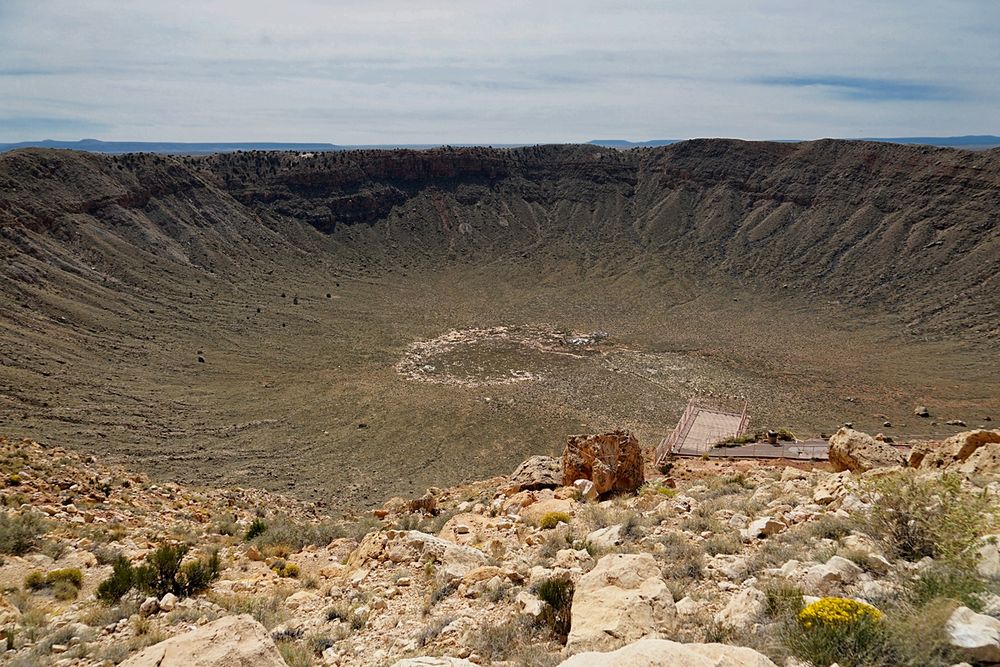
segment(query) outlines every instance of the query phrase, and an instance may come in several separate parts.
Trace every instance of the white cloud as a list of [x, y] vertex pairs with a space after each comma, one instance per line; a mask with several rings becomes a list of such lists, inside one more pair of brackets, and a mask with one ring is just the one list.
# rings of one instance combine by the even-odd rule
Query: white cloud
[[791, 0], [674, 2], [632, 1], [627, 8], [593, 0], [424, 2], [400, 1], [365, 2], [205, 0], [115, 2], [111, 0], [3, 0], [0, 11], [0, 141], [27, 139], [24, 119], [39, 118], [38, 131], [55, 138], [78, 138], [81, 127], [107, 128], [99, 138], [225, 141], [270, 140], [331, 141], [335, 143], [581, 141], [597, 137], [648, 138], [735, 136], [754, 138], [1000, 133], [1000, 3], [984, 0], [807, 3]]

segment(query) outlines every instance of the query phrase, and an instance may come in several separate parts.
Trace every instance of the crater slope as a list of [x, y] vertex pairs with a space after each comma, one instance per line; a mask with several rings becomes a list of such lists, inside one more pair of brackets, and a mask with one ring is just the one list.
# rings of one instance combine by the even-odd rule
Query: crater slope
[[[0, 155], [0, 418], [5, 432], [51, 440], [188, 483], [257, 485], [340, 506], [372, 505], [385, 497], [505, 472], [528, 455], [558, 450], [566, 433], [628, 426], [649, 446], [670, 431], [687, 397], [694, 392], [746, 396], [757, 427], [784, 426], [812, 435], [847, 421], [874, 431], [889, 419], [894, 434], [947, 434], [946, 419], [999, 418], [1000, 306], [1000, 150], [977, 152], [845, 141], [780, 144], [701, 139], [656, 149], [620, 151], [589, 146], [333, 152], [309, 154], [255, 152], [196, 157], [138, 154], [107, 156], [34, 148]], [[930, 406], [936, 426], [911, 414], [917, 403]]]

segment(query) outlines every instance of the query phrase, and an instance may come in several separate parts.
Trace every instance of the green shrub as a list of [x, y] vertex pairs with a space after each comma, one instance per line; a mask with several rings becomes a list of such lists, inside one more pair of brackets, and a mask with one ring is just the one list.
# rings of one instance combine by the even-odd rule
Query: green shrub
[[49, 586], [53, 586], [57, 583], [63, 581], [67, 582], [79, 589], [83, 584], [83, 575], [81, 570], [77, 568], [66, 568], [50, 571], [46, 576], [46, 582]]
[[27, 575], [24, 581], [24, 588], [32, 590], [38, 590], [46, 587], [45, 575], [42, 573], [34, 570]]
[[542, 516], [539, 522], [540, 529], [551, 529], [556, 527], [560, 522], [569, 524], [572, 520], [570, 515], [564, 512], [548, 512]]
[[18, 556], [26, 554], [38, 545], [41, 536], [46, 530], [46, 522], [35, 514], [30, 512], [19, 514], [11, 512], [2, 512], [0, 516], [0, 554], [14, 555]]
[[63, 600], [76, 598], [76, 594], [83, 584], [83, 575], [81, 570], [76, 568], [67, 568], [50, 571], [46, 575], [36, 571], [29, 573], [25, 579], [24, 585], [26, 589], [36, 590], [52, 588], [56, 598]]
[[571, 608], [574, 591], [574, 585], [571, 580], [559, 577], [553, 577], [540, 582], [534, 587], [533, 592], [545, 605], [539, 618], [549, 629], [555, 637], [564, 643], [569, 631], [571, 622]]
[[935, 600], [955, 600], [976, 611], [981, 611], [983, 607], [982, 595], [987, 589], [987, 583], [973, 568], [943, 563], [935, 563], [922, 572], [912, 583], [910, 589], [914, 602], [919, 605], [925, 605]]
[[770, 619], [786, 620], [797, 616], [804, 606], [802, 588], [782, 580], [778, 580], [765, 587], [763, 591], [766, 597], [765, 610]]
[[245, 534], [245, 540], [250, 541], [262, 535], [267, 531], [268, 527], [266, 523], [261, 518], [257, 517], [252, 521]]
[[135, 586], [135, 571], [128, 559], [123, 556], [119, 556], [113, 565], [113, 571], [111, 575], [99, 584], [96, 594], [98, 599], [106, 604], [111, 605], [117, 603], [130, 590]]
[[59, 600], [66, 601], [75, 599], [79, 593], [79, 587], [74, 585], [72, 582], [65, 580], [59, 580], [52, 586], [53, 596]]
[[146, 561], [138, 566], [134, 566], [122, 556], [115, 562], [112, 574], [98, 586], [97, 598], [108, 604], [114, 604], [133, 588], [157, 597], [172, 593], [179, 597], [188, 597], [207, 589], [218, 576], [221, 570], [221, 561], [216, 551], [207, 558], [181, 564], [189, 548], [185, 545], [163, 545], [146, 556]]
[[883, 543], [888, 555], [910, 561], [916, 561], [928, 556], [936, 560], [958, 563], [969, 560], [974, 551], [971, 547], [976, 543], [982, 530], [989, 529], [997, 514], [997, 502], [984, 492], [976, 494], [963, 491], [960, 477], [947, 474], [939, 480], [918, 480], [911, 473], [900, 473], [877, 481], [868, 491], [873, 506], [866, 516], [866, 532]]
[[300, 570], [299, 566], [293, 563], [278, 559], [271, 565], [271, 569], [281, 577], [290, 578], [296, 578], [300, 575]]

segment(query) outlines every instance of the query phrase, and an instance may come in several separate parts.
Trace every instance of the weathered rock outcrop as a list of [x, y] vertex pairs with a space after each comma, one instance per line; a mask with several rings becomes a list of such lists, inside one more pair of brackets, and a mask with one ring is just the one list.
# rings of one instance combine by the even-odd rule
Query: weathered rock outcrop
[[595, 567], [578, 581], [571, 608], [571, 627], [566, 644], [568, 653], [615, 648], [644, 637], [657, 637], [661, 631], [670, 629], [676, 614], [674, 600], [662, 577], [658, 564], [650, 553], [636, 554], [613, 554], [601, 558]]
[[474, 569], [486, 564], [488, 559], [484, 553], [474, 548], [462, 545], [415, 530], [405, 531], [390, 530], [369, 533], [349, 558], [347, 564], [351, 568], [361, 568], [371, 561], [409, 562], [418, 561], [435, 563], [439, 565], [442, 572], [453, 578], [461, 578]]
[[580, 653], [560, 663], [559, 667], [663, 667], [667, 666], [690, 667], [776, 667], [771, 660], [753, 649], [714, 643], [710, 644], [682, 643], [660, 639], [643, 639], [617, 650], [605, 653], [593, 652]]
[[910, 466], [926, 470], [944, 470], [958, 472], [965, 475], [978, 474], [1000, 474], [1000, 430], [984, 430], [980, 429], [960, 433], [950, 437], [938, 446], [932, 443], [921, 443], [914, 447], [909, 460]]
[[244, 615], [222, 617], [204, 626], [153, 645], [122, 663], [122, 667], [287, 667], [265, 628], [250, 616]]
[[638, 439], [628, 431], [616, 431], [611, 433], [592, 435], [578, 435], [569, 437], [562, 458], [562, 485], [569, 486], [579, 479], [588, 479], [594, 482], [597, 493], [602, 495], [611, 492], [635, 492], [644, 482], [643, 458]]
[[756, 623], [763, 614], [766, 604], [766, 594], [752, 586], [741, 591], [732, 597], [726, 607], [716, 614], [714, 620], [717, 625], [725, 628], [744, 629]]
[[830, 438], [828, 450], [830, 464], [835, 472], [847, 470], [857, 473], [881, 467], [902, 467], [906, 465], [906, 461], [901, 453], [888, 444], [881, 442], [862, 432], [844, 427]]
[[555, 488], [561, 485], [562, 479], [562, 463], [560, 459], [546, 456], [532, 456], [520, 464], [511, 476], [505, 491], [510, 494], [526, 490], [536, 490], [548, 488]]

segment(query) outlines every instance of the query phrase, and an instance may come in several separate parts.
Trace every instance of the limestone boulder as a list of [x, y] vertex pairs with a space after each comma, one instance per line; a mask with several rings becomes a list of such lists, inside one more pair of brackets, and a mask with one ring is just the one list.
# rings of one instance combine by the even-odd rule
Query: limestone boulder
[[511, 476], [505, 490], [506, 495], [526, 490], [553, 489], [560, 486], [562, 481], [562, 463], [560, 459], [547, 456], [532, 456], [520, 464]]
[[602, 495], [614, 492], [635, 492], [644, 483], [644, 463], [641, 449], [638, 439], [628, 431], [616, 431], [611, 433], [592, 435], [576, 435], [568, 438], [562, 457], [562, 485], [569, 486], [579, 479], [587, 479], [593, 481], [597, 494]]
[[851, 471], [843, 471], [836, 474], [829, 474], [821, 478], [814, 489], [813, 498], [813, 502], [820, 505], [828, 505], [841, 498], [848, 493], [847, 485], [851, 478]]
[[719, 626], [732, 629], [744, 629], [750, 627], [761, 618], [766, 606], [766, 595], [761, 591], [753, 587], [749, 587], [740, 591], [731, 598], [726, 606], [715, 615], [714, 621]]
[[520, 517], [526, 522], [537, 526], [545, 515], [554, 513], [565, 514], [572, 516], [575, 511], [577, 503], [570, 499], [547, 498], [539, 501], [522, 508], [519, 513]]
[[287, 667], [266, 629], [250, 616], [244, 615], [222, 617], [196, 629], [173, 637], [153, 645], [121, 663], [121, 667]]
[[877, 468], [885, 468], [902, 467], [906, 465], [906, 461], [902, 454], [887, 443], [876, 440], [868, 434], [845, 427], [841, 429], [829, 439], [828, 454], [830, 463], [834, 471], [838, 472], [848, 470], [855, 473], [865, 472]]
[[581, 577], [577, 583], [571, 607], [571, 626], [566, 645], [568, 653], [613, 649], [645, 637], [658, 637], [660, 633], [672, 631], [676, 615], [674, 600], [662, 577], [659, 566], [651, 553], [635, 554], [612, 554], [601, 558], [592, 570]]
[[586, 542], [599, 549], [607, 551], [624, 543], [625, 539], [622, 532], [624, 526], [620, 524], [609, 526], [593, 531], [587, 535]]
[[914, 448], [910, 458], [910, 465], [925, 470], [953, 470], [966, 474], [1000, 474], [1000, 430], [986, 430], [980, 429], [961, 433], [950, 437], [936, 447], [933, 443], [921, 443]]
[[365, 537], [349, 558], [347, 564], [350, 569], [355, 570], [385, 561], [397, 563], [428, 562], [440, 565], [440, 571], [454, 579], [460, 579], [476, 568], [487, 564], [488, 558], [484, 553], [475, 548], [459, 544], [439, 537], [414, 530], [406, 531], [391, 530], [389, 531], [374, 531]]
[[1000, 535], [989, 535], [981, 538], [977, 552], [977, 569], [980, 575], [984, 577], [993, 579], [1000, 578]]
[[765, 538], [783, 531], [787, 528], [788, 525], [769, 516], [765, 516], [757, 519], [750, 523], [749, 526], [741, 531], [741, 536], [744, 541], [750, 541], [756, 539]]
[[843, 557], [835, 555], [825, 563], [812, 566], [805, 573], [804, 582], [807, 589], [811, 591], [831, 592], [840, 586], [850, 584], [856, 581], [863, 571], [860, 567], [853, 562]]
[[559, 667], [664, 667], [668, 666], [699, 667], [777, 667], [770, 659], [753, 649], [716, 643], [710, 644], [682, 643], [661, 639], [643, 639], [621, 648], [607, 653], [593, 652], [579, 653], [560, 663]]
[[945, 626], [945, 630], [949, 643], [975, 662], [990, 663], [1000, 662], [1000, 621], [993, 617], [977, 613], [966, 607], [958, 607], [951, 615]]

